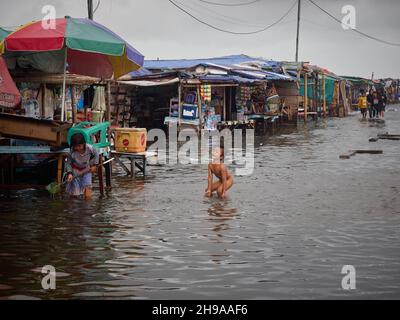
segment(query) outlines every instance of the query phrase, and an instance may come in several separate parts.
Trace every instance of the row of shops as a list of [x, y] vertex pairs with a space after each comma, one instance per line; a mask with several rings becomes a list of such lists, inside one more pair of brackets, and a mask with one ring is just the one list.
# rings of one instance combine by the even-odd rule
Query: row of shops
[[[141, 74], [133, 73], [122, 78], [115, 84], [124, 92], [129, 92], [135, 99], [127, 101], [138, 101], [129, 108], [132, 119], [129, 126], [143, 126], [149, 129], [154, 127], [167, 129], [170, 124], [177, 124], [179, 128], [192, 127], [203, 130], [219, 130], [223, 128], [239, 128], [254, 127], [257, 134], [265, 134], [280, 123], [295, 123], [300, 119], [306, 121], [320, 117], [331, 116], [343, 117], [356, 108], [360, 92], [384, 87], [391, 102], [398, 101], [399, 82], [392, 79], [374, 81], [362, 78], [338, 76], [326, 69], [304, 62], [299, 63], [274, 61], [240, 55], [206, 59], [156, 60], [146, 60]], [[122, 125], [120, 121], [115, 125]]]
[[[143, 76], [129, 76], [117, 82], [118, 87], [125, 87], [127, 92], [135, 92], [140, 98], [136, 100], [141, 102], [142, 107], [138, 108], [140, 113], [144, 104], [148, 111], [148, 115], [153, 121], [138, 121], [148, 128], [155, 127], [167, 129], [171, 125], [176, 125], [180, 128], [192, 127], [198, 130], [219, 130], [225, 128], [255, 128], [262, 133], [263, 127], [256, 124], [276, 121], [280, 116], [284, 117], [289, 121], [296, 121], [297, 101], [286, 103], [284, 97], [278, 95], [279, 88], [291, 89], [295, 94], [298, 90], [296, 81], [294, 77], [261, 70], [253, 67], [228, 65], [219, 65], [208, 63], [194, 63], [185, 68], [173, 68], [167, 65], [161, 70], [151, 69], [153, 73]], [[136, 121], [138, 112], [131, 108], [132, 109]]]
[[[373, 87], [385, 87], [390, 102], [398, 100], [399, 82], [392, 79], [378, 82], [354, 77], [341, 77], [319, 67], [303, 63], [277, 62], [239, 55], [213, 59], [191, 60], [146, 61], [141, 69], [121, 77], [117, 80], [67, 73], [65, 77], [61, 74], [51, 74], [35, 70], [23, 71], [10, 70], [11, 76], [16, 85], [21, 102], [11, 108], [3, 104], [1, 112], [39, 119], [62, 121], [69, 123], [88, 121], [100, 122], [109, 120], [111, 127], [137, 127], [149, 129], [156, 128], [167, 129], [169, 125], [176, 124], [181, 128], [189, 126], [200, 130], [218, 130], [222, 128], [252, 127], [261, 122], [280, 122], [295, 123], [300, 118], [308, 119], [323, 116], [345, 116], [356, 105], [361, 90], [367, 91]], [[63, 85], [66, 89], [63, 101]], [[266, 132], [262, 130], [257, 131], [261, 134]]]

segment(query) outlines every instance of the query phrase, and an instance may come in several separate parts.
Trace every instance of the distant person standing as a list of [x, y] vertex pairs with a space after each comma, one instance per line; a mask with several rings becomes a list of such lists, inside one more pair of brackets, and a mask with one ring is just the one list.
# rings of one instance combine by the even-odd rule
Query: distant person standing
[[378, 96], [379, 102], [379, 118], [384, 118], [386, 104], [387, 102], [387, 97], [386, 93], [384, 89], [382, 89], [379, 94]]
[[372, 118], [376, 118], [378, 117], [379, 109], [379, 100], [378, 95], [376, 91], [374, 91], [372, 97]]
[[367, 102], [367, 98], [364, 90], [360, 90], [360, 95], [358, 101], [358, 107], [360, 110], [363, 119], [366, 119], [367, 115], [367, 111], [368, 107]]
[[369, 118], [373, 118], [373, 91], [374, 90], [370, 89], [367, 96], [367, 101], [369, 114]]

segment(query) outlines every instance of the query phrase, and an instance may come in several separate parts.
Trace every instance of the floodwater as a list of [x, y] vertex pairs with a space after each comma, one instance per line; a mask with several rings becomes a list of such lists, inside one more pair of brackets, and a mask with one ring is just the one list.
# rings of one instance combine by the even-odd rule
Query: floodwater
[[[235, 182], [226, 200], [203, 198], [207, 177], [206, 166], [149, 166], [146, 181], [138, 179], [133, 182], [121, 172], [114, 180], [114, 190], [102, 199], [97, 194], [92, 201], [74, 200], [53, 200], [43, 191], [24, 191], [3, 193], [0, 198], [0, 299], [62, 298], [83, 299], [106, 298], [159, 299], [243, 299], [400, 298], [400, 141], [384, 140], [368, 143], [368, 138], [384, 132], [400, 134], [400, 105], [387, 107], [398, 111], [387, 111], [385, 124], [361, 122], [358, 114], [342, 119], [320, 120], [306, 128], [300, 123], [298, 128], [282, 130], [277, 135], [256, 140], [255, 169], [252, 175], [233, 178]], [[52, 264], [57, 271], [56, 289], [47, 291], [41, 288], [41, 267]], [[351, 265], [355, 268], [356, 290], [342, 290], [343, 265]], [[351, 149], [382, 149], [383, 155], [358, 154], [344, 161], [338, 156]]]

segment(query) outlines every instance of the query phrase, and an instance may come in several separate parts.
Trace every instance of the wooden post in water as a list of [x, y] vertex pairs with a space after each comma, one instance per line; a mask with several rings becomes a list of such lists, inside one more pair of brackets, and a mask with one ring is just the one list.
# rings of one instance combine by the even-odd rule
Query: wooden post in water
[[200, 85], [197, 85], [197, 99], [199, 111], [198, 110], [199, 114], [199, 132], [201, 132], [202, 126], [202, 117], [201, 102], [200, 89]]
[[322, 83], [323, 89], [322, 87], [323, 95], [323, 116], [326, 117], [326, 83], [325, 74], [323, 74], [322, 77]]
[[223, 121], [226, 121], [226, 87], [223, 87], [224, 92], [223, 97]]
[[[111, 188], [112, 169], [112, 164], [113, 163], [109, 162], [105, 164], [105, 170], [106, 182], [106, 186], [107, 190], [110, 190]], [[106, 160], [109, 160], [107, 157]]]
[[307, 122], [307, 118], [308, 98], [308, 76], [306, 71], [304, 74], [304, 122]]
[[180, 125], [181, 121], [182, 105], [181, 94], [182, 96], [182, 86], [181, 81], [179, 81], [178, 90], [178, 126]]
[[103, 172], [103, 155], [100, 155], [99, 158], [98, 175], [99, 184], [100, 194], [103, 195], [104, 195], [104, 189]]
[[227, 114], [228, 112], [228, 117], [231, 121], [232, 119], [232, 87], [229, 87], [229, 106]]
[[317, 105], [318, 103], [317, 98], [318, 86], [317, 88], [318, 83], [317, 78], [318, 80], [318, 73], [314, 72], [313, 75], [313, 99], [312, 110], [313, 112], [317, 112]]
[[63, 164], [63, 160], [64, 158], [62, 154], [59, 154], [57, 160], [57, 175], [56, 180], [58, 184], [62, 183], [62, 174]]
[[347, 111], [351, 111], [352, 109], [353, 102], [352, 95], [352, 88], [353, 87], [349, 86], [349, 95], [348, 100], [349, 110]]

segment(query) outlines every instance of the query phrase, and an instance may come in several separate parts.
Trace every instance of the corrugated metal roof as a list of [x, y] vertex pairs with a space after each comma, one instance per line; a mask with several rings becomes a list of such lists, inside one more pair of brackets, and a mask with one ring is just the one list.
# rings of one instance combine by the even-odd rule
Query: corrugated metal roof
[[341, 76], [341, 78], [343, 78], [351, 82], [356, 83], [371, 84], [372, 86], [373, 82], [370, 79], [362, 78], [363, 77], [347, 76]]

